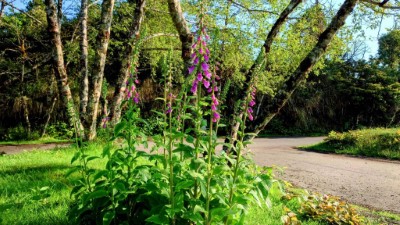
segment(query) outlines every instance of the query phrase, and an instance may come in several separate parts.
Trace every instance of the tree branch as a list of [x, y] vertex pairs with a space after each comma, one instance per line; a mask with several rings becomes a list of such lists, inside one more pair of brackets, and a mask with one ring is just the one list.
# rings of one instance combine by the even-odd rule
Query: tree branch
[[378, 6], [385, 9], [392, 9], [396, 10], [400, 9], [400, 6], [389, 6], [385, 4], [389, 2], [389, 0], [385, 0], [381, 2], [379, 2], [371, 0], [360, 0], [363, 2]]
[[149, 41], [149, 40], [154, 38], [163, 36], [172, 37], [178, 37], [179, 39], [179, 35], [175, 34], [161, 33], [158, 33], [151, 35], [147, 37], [142, 41], [145, 42]]
[[328, 27], [320, 36], [317, 43], [292, 74], [285, 82], [282, 87], [273, 99], [272, 104], [267, 107], [262, 119], [255, 121], [257, 125], [254, 131], [255, 134], [257, 134], [264, 129], [267, 124], [278, 114], [281, 109], [287, 102], [300, 83], [306, 79], [306, 76], [320, 58], [325, 53], [328, 46], [333, 39], [338, 30], [345, 24], [345, 20], [351, 13], [354, 9], [358, 1], [359, 0], [346, 0], [342, 5], [339, 10], [331, 21], [330, 25]]
[[42, 22], [34, 17], [28, 13], [16, 7], [10, 3], [9, 3], [4, 0], [0, 0], [1, 3], [2, 1], [2, 6], [3, 10], [6, 4], [7, 5], [15, 10], [19, 11], [20, 13], [24, 14], [30, 18], [34, 20], [40, 24], [42, 24]]

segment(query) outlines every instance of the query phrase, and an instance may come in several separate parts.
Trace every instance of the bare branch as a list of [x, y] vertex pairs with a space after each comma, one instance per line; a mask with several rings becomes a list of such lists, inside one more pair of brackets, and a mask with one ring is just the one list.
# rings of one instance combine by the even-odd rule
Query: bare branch
[[361, 1], [367, 3], [378, 6], [385, 9], [392, 9], [396, 10], [400, 9], [400, 6], [395, 6], [387, 5], [385, 4], [389, 2], [389, 0], [385, 0], [381, 2], [379, 2], [371, 0], [363, 0]]
[[[171, 49], [171, 48], [144, 48], [141, 50], [146, 51], [170, 51]], [[181, 48], [172, 48], [172, 51], [173, 50], [180, 51], [183, 49]]]
[[177, 34], [160, 33], [159, 33], [158, 33], [151, 35], [147, 37], [142, 41], [145, 42], [146, 42], [150, 40], [151, 39], [158, 37], [164, 36], [171, 37], [175, 37], [179, 38], [179, 35]]
[[16, 7], [12, 4], [7, 2], [4, 0], [0, 0], [1, 3], [2, 1], [2, 7], [3, 9], [5, 5], [7, 5], [15, 10], [19, 11], [19, 12], [24, 14], [30, 18], [34, 20], [40, 24], [42, 24], [42, 22], [34, 17], [28, 13]]
[[243, 5], [232, 0], [229, 0], [227, 1], [239, 7], [244, 9], [249, 12], [255, 12], [264, 13], [268, 13], [272, 14], [279, 15], [278, 13], [272, 11], [260, 9], [251, 9]]

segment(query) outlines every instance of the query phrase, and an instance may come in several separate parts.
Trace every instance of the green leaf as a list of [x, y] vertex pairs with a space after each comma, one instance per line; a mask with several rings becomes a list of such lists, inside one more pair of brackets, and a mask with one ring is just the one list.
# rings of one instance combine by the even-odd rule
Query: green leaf
[[115, 212], [113, 211], [108, 211], [104, 214], [103, 219], [103, 225], [109, 225], [114, 218], [115, 216]]
[[88, 200], [100, 198], [107, 196], [108, 196], [108, 192], [104, 190], [97, 190], [93, 192], [92, 192], [86, 197], [87, 199]]
[[151, 222], [157, 224], [168, 224], [169, 222], [167, 218], [162, 217], [159, 215], [153, 215], [145, 220], [148, 222]]
[[81, 156], [81, 152], [79, 151], [78, 151], [74, 154], [73, 158], [72, 158], [70, 163], [72, 164]]
[[117, 124], [114, 129], [114, 135], [118, 136], [121, 132], [126, 126], [127, 124], [125, 120], [123, 120]]
[[176, 191], [179, 191], [183, 189], [187, 189], [194, 186], [194, 181], [192, 180], [184, 180], [186, 181], [182, 181], [178, 183], [177, 183], [175, 187]]

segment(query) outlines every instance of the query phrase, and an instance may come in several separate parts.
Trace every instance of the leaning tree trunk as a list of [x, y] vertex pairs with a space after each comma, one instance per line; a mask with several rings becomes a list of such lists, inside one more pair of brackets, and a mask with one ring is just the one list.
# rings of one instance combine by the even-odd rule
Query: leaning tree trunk
[[182, 12], [182, 9], [179, 0], [168, 0], [168, 4], [169, 12], [170, 14], [174, 24], [179, 34], [179, 36], [182, 46], [182, 57], [184, 64], [184, 74], [187, 74], [188, 72], [187, 68], [192, 65], [191, 59], [192, 45], [194, 37], [192, 33], [191, 33], [184, 16]]
[[47, 128], [51, 118], [51, 116], [53, 112], [57, 99], [55, 96], [52, 101], [51, 107], [49, 109], [47, 113], [47, 115], [46, 122], [45, 122], [41, 136], [41, 138], [42, 136], [43, 138], [46, 133]]
[[333, 18], [330, 24], [326, 30], [321, 34], [317, 43], [314, 47], [309, 53], [302, 61], [298, 67], [286, 81], [282, 87], [273, 99], [271, 104], [267, 108], [264, 112], [266, 112], [259, 119], [255, 121], [256, 126], [255, 127], [253, 134], [250, 138], [254, 138], [259, 132], [263, 130], [268, 123], [276, 116], [289, 99], [300, 83], [306, 79], [306, 76], [324, 53], [325, 53], [328, 46], [333, 39], [336, 33], [345, 23], [346, 18], [349, 16], [357, 4], [358, 0], [346, 0], [342, 5], [337, 13]]
[[135, 41], [136, 45], [140, 37], [140, 29], [144, 16], [144, 8], [147, 0], [136, 0], [136, 4], [135, 9], [134, 18], [131, 24], [129, 38], [125, 44], [124, 43], [125, 49], [125, 53], [121, 61], [121, 67], [118, 78], [117, 83], [114, 94], [110, 112], [110, 116], [112, 124], [116, 124], [120, 120], [121, 114], [122, 101], [124, 97], [128, 79], [130, 75], [130, 71], [131, 67], [137, 65], [131, 65], [131, 60], [133, 56], [135, 47]]
[[55, 74], [57, 79], [57, 83], [60, 95], [62, 98], [63, 103], [67, 110], [67, 114], [69, 118], [69, 122], [71, 126], [74, 126], [79, 137], [83, 138], [84, 134], [83, 131], [83, 127], [76, 112], [74, 107], [74, 103], [68, 81], [68, 77], [64, 63], [63, 53], [63, 49], [61, 39], [56, 6], [54, 0], [45, 0], [47, 20], [48, 24], [48, 30], [52, 42], [53, 54], [53, 66], [55, 70]]
[[107, 52], [110, 36], [113, 11], [115, 0], [104, 0], [102, 4], [101, 21], [99, 32], [97, 39], [97, 46], [95, 59], [95, 63], [92, 75], [90, 86], [90, 95], [88, 107], [88, 115], [85, 121], [85, 125], [87, 126], [87, 139], [92, 140], [96, 137], [97, 121], [99, 103], [101, 92], [104, 75], [104, 71], [106, 59]]
[[88, 9], [88, 0], [81, 0], [81, 8], [80, 17], [81, 21], [80, 28], [81, 32], [80, 43], [81, 54], [80, 61], [80, 76], [81, 81], [80, 94], [80, 111], [81, 119], [86, 118], [88, 99], [89, 85], [89, 79], [88, 56], [88, 38], [87, 31]]
[[[247, 98], [253, 86], [254, 79], [258, 73], [257, 72], [260, 68], [264, 59], [267, 59], [269, 53], [270, 53], [273, 42], [280, 30], [280, 29], [289, 16], [294, 10], [303, 0], [291, 0], [288, 6], [284, 9], [275, 23], [268, 34], [268, 35], [263, 46], [264, 51], [261, 51], [257, 59], [250, 68], [245, 76], [246, 80], [243, 87], [238, 95], [241, 99], [241, 101], [245, 104]], [[233, 123], [231, 125], [230, 142], [233, 143], [237, 138], [238, 131], [240, 126], [240, 122], [238, 122], [237, 118], [243, 119], [243, 114], [246, 112], [243, 112], [244, 106], [243, 105], [238, 113], [233, 115], [234, 118], [232, 119]]]

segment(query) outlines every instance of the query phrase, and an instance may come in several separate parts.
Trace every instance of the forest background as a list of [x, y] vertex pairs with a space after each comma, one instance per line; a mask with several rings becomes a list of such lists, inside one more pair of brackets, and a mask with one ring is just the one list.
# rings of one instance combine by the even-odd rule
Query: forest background
[[[144, 117], [150, 122], [143, 125], [149, 135], [162, 131], [161, 117], [153, 111], [165, 107], [164, 103], [154, 100], [163, 95], [164, 82], [163, 69], [167, 55], [172, 51], [173, 87], [177, 94], [188, 77], [187, 68], [192, 64], [189, 54], [196, 29], [196, 16], [199, 10], [198, 1], [171, 1], [146, 0], [92, 2], [86, 0], [78, 1], [28, 1], [22, 11], [14, 2], [1, 0], [0, 39], [0, 140], [33, 139], [49, 134], [53, 136], [72, 137], [74, 128], [82, 131], [82, 138], [93, 139], [97, 134], [96, 130], [107, 121], [111, 125], [118, 121], [124, 108], [122, 101], [125, 95], [126, 80], [137, 65], [139, 103]], [[338, 18], [334, 15], [350, 1], [345, 1], [342, 6], [335, 1], [253, 1], [241, 0], [233, 1], [211, 0], [206, 23], [210, 39], [209, 43], [213, 61], [217, 66], [215, 72], [220, 78], [221, 100], [226, 100], [227, 107], [220, 109], [223, 123], [232, 125], [220, 130], [221, 134], [227, 134], [235, 129], [235, 116], [241, 113], [237, 103], [253, 82], [257, 89], [257, 103], [254, 108], [254, 119], [249, 128], [257, 133], [302, 135], [315, 133], [319, 134], [334, 130], [341, 131], [365, 127], [391, 127], [399, 124], [399, 93], [400, 32], [397, 26], [399, 1], [358, 1], [351, 18], [334, 32], [339, 31], [322, 53], [321, 58], [313, 63], [291, 87], [288, 83], [300, 67], [318, 47], [323, 35]], [[379, 38], [379, 49], [376, 55], [365, 60], [368, 47], [358, 41], [357, 36], [365, 27], [378, 28], [386, 18], [394, 19], [393, 26]], [[136, 50], [139, 58], [132, 59]]]

